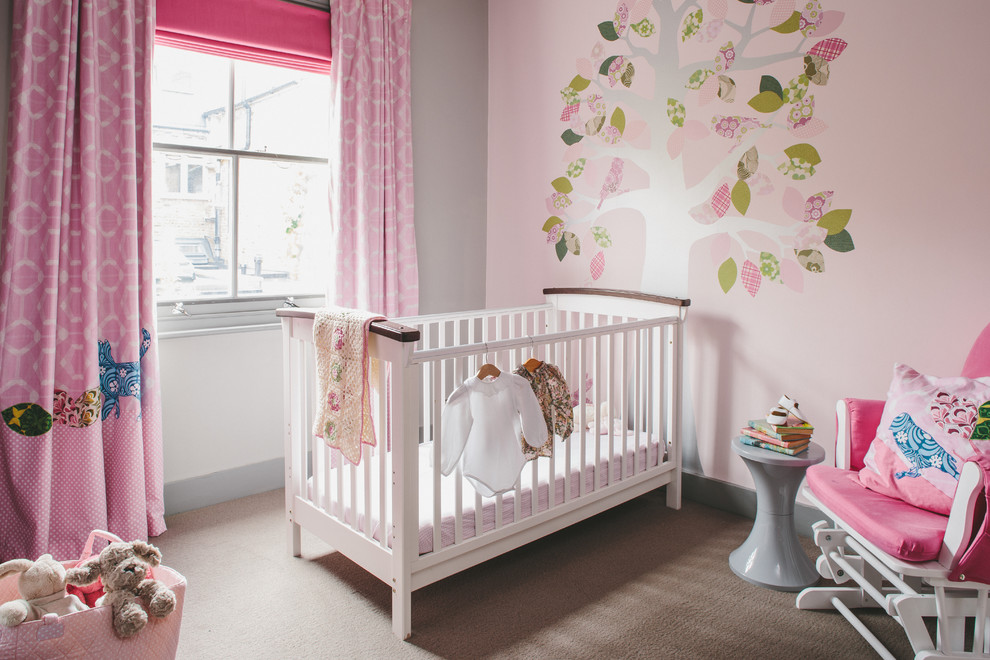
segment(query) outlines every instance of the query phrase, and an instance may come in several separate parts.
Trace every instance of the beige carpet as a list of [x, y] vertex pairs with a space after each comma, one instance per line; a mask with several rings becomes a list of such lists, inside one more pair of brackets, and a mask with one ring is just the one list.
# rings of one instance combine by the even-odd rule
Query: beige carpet
[[[798, 611], [792, 594], [762, 589], [737, 578], [728, 567], [727, 557], [746, 537], [753, 521], [687, 501], [679, 512], [665, 508], [662, 489], [413, 593], [413, 638], [403, 643], [391, 634], [389, 587], [304, 531], [302, 559], [289, 556], [281, 490], [168, 517], [169, 531], [153, 540], [163, 552], [165, 563], [185, 575], [188, 582], [178, 657], [184, 659], [245, 658], [731, 658], [735, 660], [777, 658], [871, 658], [877, 656], [838, 613]], [[912, 656], [900, 626], [879, 612], [866, 617], [867, 624], [899, 658]], [[804, 539], [810, 556], [815, 556], [809, 539]]]

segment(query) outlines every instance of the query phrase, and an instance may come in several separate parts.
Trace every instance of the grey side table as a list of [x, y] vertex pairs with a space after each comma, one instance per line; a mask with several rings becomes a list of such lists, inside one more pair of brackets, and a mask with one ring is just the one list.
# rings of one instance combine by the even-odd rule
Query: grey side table
[[824, 460], [826, 451], [812, 441], [806, 453], [793, 456], [747, 445], [737, 437], [732, 440], [732, 449], [744, 460], [754, 480], [757, 494], [757, 512], [752, 531], [744, 543], [729, 555], [729, 565], [735, 574], [745, 580], [757, 585], [780, 591], [799, 591], [817, 582], [819, 574], [799, 542], [794, 523], [794, 506], [797, 493], [807, 468]]

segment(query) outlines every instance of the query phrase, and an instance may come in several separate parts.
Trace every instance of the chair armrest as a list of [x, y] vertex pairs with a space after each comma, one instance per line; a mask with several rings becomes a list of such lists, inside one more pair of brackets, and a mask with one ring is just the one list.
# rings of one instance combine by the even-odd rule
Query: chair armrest
[[841, 469], [861, 470], [863, 466], [863, 460], [874, 438], [882, 416], [885, 400], [846, 398], [838, 401], [836, 407], [836, 428], [835, 465]]
[[984, 482], [982, 469], [976, 461], [967, 461], [963, 465], [951, 507], [939, 559], [941, 564], [953, 572], [970, 544], [974, 528], [977, 522], [974, 515], [979, 499], [982, 495]]

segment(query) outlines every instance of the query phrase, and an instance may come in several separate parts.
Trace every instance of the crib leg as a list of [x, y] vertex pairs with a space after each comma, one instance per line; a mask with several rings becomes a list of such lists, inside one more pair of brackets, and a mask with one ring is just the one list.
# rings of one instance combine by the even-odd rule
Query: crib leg
[[680, 470], [676, 471], [672, 480], [669, 484], [666, 485], [666, 507], [678, 510], [681, 508], [681, 475]]
[[411, 636], [411, 592], [405, 589], [393, 587], [392, 604], [392, 626], [393, 634], [404, 641]]
[[288, 534], [287, 535], [288, 544], [292, 557], [301, 557], [301, 526], [290, 520], [286, 522], [288, 526], [287, 530]]

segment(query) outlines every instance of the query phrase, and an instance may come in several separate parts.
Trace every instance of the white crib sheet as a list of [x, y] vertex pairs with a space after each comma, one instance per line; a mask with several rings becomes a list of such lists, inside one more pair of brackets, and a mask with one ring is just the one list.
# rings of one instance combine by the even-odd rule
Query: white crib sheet
[[[648, 467], [656, 467], [665, 457], [664, 445], [654, 436], [648, 444], [646, 432], [640, 432], [638, 446], [634, 431], [628, 431], [625, 437], [626, 448], [623, 453], [623, 435], [613, 435], [613, 460], [609, 461], [609, 435], [585, 434], [586, 453], [584, 474], [586, 493], [596, 489], [595, 450], [598, 439], [598, 483], [606, 486], [611, 478], [622, 479], [620, 457], [624, 455], [625, 476], [632, 476], [634, 458], [636, 474]], [[565, 444], [557, 439], [554, 444], [555, 456], [537, 458], [537, 514], [549, 508], [549, 489], [551, 464], [553, 465], [554, 507], [563, 504], [568, 470], [571, 499], [579, 497], [581, 466], [580, 438], [576, 436], [571, 439], [569, 464], [565, 459]], [[434, 544], [434, 500], [432, 468], [433, 442], [420, 445], [419, 476], [419, 554], [432, 553]], [[456, 492], [458, 477], [456, 472], [441, 478], [440, 546], [445, 547], [454, 543], [456, 524]], [[380, 542], [379, 499], [377, 471], [373, 471], [370, 507], [361, 507], [355, 526], [352, 506], [345, 506], [344, 521], [358, 530], [365, 530], [364, 510], [371, 511], [371, 537]], [[462, 540], [476, 536], [476, 492], [470, 484], [461, 478], [461, 516]], [[523, 467], [520, 479], [521, 520], [532, 516], [532, 461]], [[496, 528], [497, 497], [481, 498], [482, 534]], [[514, 522], [516, 490], [501, 495], [502, 526]], [[377, 460], [372, 449], [365, 447], [365, 460]], [[391, 524], [388, 528], [388, 545], [392, 545]], [[309, 479], [309, 492], [312, 497], [312, 478]], [[340, 471], [347, 474], [349, 467]], [[349, 485], [342, 489], [348, 493]]]

